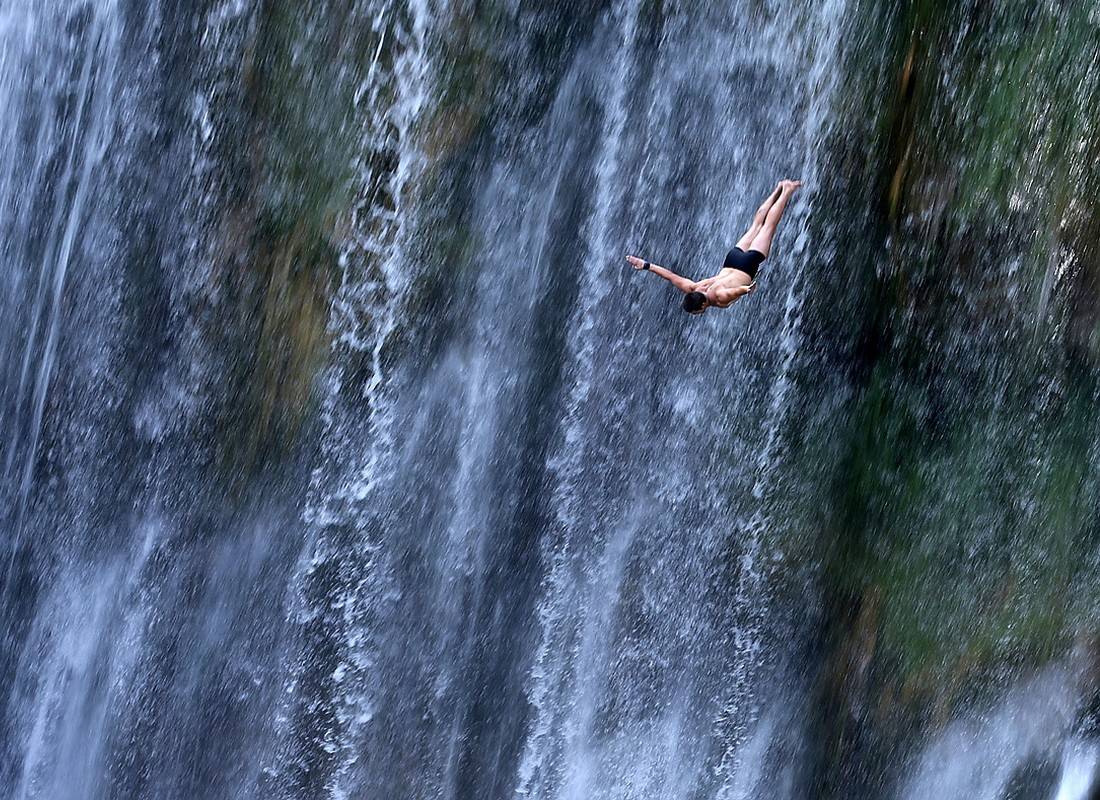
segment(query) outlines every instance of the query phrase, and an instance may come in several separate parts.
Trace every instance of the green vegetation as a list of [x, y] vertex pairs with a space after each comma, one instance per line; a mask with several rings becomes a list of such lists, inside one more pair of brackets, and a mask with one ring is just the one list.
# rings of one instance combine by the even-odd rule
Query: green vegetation
[[844, 170], [837, 185], [875, 210], [870, 220], [851, 215], [820, 221], [818, 237], [861, 242], [835, 310], [820, 305], [811, 319], [825, 338], [847, 334], [853, 368], [851, 398], [839, 419], [816, 425], [799, 448], [807, 470], [821, 472], [822, 459], [836, 468], [818, 489], [830, 498], [823, 516], [819, 499], [801, 498], [803, 527], [820, 531], [824, 583], [834, 621], [835, 670], [846, 670], [852, 648], [870, 647], [875, 665], [870, 687], [833, 686], [838, 693], [868, 692], [872, 703], [903, 701], [891, 714], [947, 714], [982, 683], [981, 676], [1006, 664], [1040, 664], [1063, 653], [1073, 640], [1099, 623], [1095, 458], [1100, 313], [1097, 309], [1100, 230], [1096, 133], [1100, 78], [1093, 65], [1095, 24], [1084, 7], [1047, 8], [1024, 4], [960, 4], [915, 0], [891, 5], [863, 2], [853, 13], [868, 23], [849, 53], [834, 153]]
[[[289, 450], [314, 405], [314, 383], [329, 350], [328, 317], [332, 292], [339, 282], [338, 244], [347, 225], [359, 177], [363, 120], [356, 118], [355, 91], [377, 53], [382, 62], [391, 55], [388, 48], [379, 48], [379, 34], [353, 10], [352, 4], [332, 3], [305, 5], [284, 0], [267, 0], [257, 12], [240, 73], [243, 123], [223, 157], [232, 169], [231, 204], [224, 223], [226, 259], [219, 279], [237, 314], [233, 320], [218, 320], [212, 335], [232, 339], [230, 406], [223, 412], [219, 459], [229, 473], [242, 478]], [[377, 190], [393, 165], [376, 154], [367, 154]]]

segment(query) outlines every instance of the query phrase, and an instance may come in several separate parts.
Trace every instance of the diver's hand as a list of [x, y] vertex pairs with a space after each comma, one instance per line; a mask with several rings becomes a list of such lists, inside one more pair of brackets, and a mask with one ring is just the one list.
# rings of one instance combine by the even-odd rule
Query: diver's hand
[[635, 256], [626, 256], [626, 260], [630, 263], [635, 270], [642, 270], [647, 269], [649, 263]]

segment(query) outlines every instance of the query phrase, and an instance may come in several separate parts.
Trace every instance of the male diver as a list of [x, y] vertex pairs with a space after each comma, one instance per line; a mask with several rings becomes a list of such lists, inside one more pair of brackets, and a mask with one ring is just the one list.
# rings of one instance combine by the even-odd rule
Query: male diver
[[724, 308], [756, 289], [755, 279], [759, 266], [768, 256], [777, 227], [792, 194], [802, 185], [801, 181], [781, 180], [756, 212], [751, 226], [727, 255], [722, 269], [715, 275], [700, 281], [694, 281], [683, 277], [665, 268], [633, 256], [626, 256], [627, 261], [636, 269], [650, 271], [667, 280], [686, 295], [683, 301], [684, 310], [693, 314], [701, 314], [711, 307]]

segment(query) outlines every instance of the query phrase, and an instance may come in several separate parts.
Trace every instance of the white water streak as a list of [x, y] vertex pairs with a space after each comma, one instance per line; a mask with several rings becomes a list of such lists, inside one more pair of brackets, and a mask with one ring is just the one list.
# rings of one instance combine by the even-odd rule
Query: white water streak
[[1064, 753], [1058, 788], [1053, 800], [1087, 800], [1096, 777], [1097, 767], [1100, 762], [1100, 747], [1094, 743], [1071, 742]]
[[[553, 506], [559, 535], [548, 536], [543, 556], [549, 567], [538, 612], [542, 638], [534, 659], [529, 697], [534, 717], [519, 766], [517, 794], [535, 797], [545, 796], [557, 777], [552, 738], [555, 721], [564, 711], [550, 693], [565, 677], [560, 670], [569, 668], [557, 657], [562, 608], [572, 607], [575, 545], [571, 540], [578, 526], [575, 489], [582, 480], [585, 451], [581, 411], [595, 376], [594, 363], [595, 342], [592, 333], [601, 306], [608, 296], [611, 282], [605, 271], [608, 265], [609, 233], [618, 184], [619, 154], [626, 122], [626, 89], [634, 55], [638, 5], [619, 2], [612, 11], [618, 50], [609, 83], [611, 89], [604, 101], [604, 121], [595, 180], [596, 204], [585, 245], [587, 268], [582, 280], [581, 302], [568, 326], [573, 330], [567, 375], [571, 390], [567, 403], [563, 448], [550, 464], [556, 478]], [[568, 701], [570, 707], [581, 709], [580, 715], [568, 714], [573, 721], [565, 735], [563, 760], [574, 768], [560, 798], [582, 798], [585, 785], [585, 736], [594, 711], [592, 682], [585, 682], [586, 671], [578, 668], [581, 685]], [[598, 618], [590, 614], [579, 644], [580, 652], [593, 653], [592, 640], [600, 629]], [[617, 553], [618, 570], [633, 530], [625, 525], [609, 551]]]
[[[732, 680], [734, 688], [715, 726], [730, 740], [717, 771], [726, 786], [719, 796], [722, 800], [749, 800], [756, 786], [745, 779], [744, 770], [760, 775], [757, 764], [743, 764], [746, 755], [752, 762], [766, 756], [766, 748], [754, 747], [742, 754], [741, 747], [759, 712], [753, 697], [764, 627], [769, 612], [766, 595], [767, 569], [762, 538], [773, 522], [765, 502], [783, 460], [779, 445], [789, 416], [788, 397], [795, 361], [802, 346], [801, 315], [805, 295], [814, 285], [813, 276], [807, 272], [809, 236], [808, 221], [815, 209], [815, 201], [822, 176], [820, 170], [823, 159], [820, 151], [831, 115], [841, 38], [847, 5], [846, 0], [835, 0], [817, 6], [809, 29], [813, 34], [811, 68], [804, 82], [809, 98], [801, 158], [803, 187], [785, 223], [787, 236], [797, 230], [797, 238], [784, 257], [798, 268], [788, 284], [781, 333], [780, 361], [764, 417], [765, 441], [758, 458], [752, 495], [758, 502], [754, 512], [741, 531], [744, 544], [735, 596], [736, 606], [748, 612], [743, 625], [734, 634], [739, 655]], [[787, 37], [780, 36], [776, 48], [790, 45]]]
[[[392, 405], [386, 399], [386, 378], [381, 355], [400, 319], [402, 294], [410, 282], [405, 253], [411, 210], [408, 205], [424, 162], [415, 134], [429, 95], [427, 41], [431, 10], [427, 0], [412, 0], [405, 9], [401, 3], [377, 3], [371, 24], [380, 37], [371, 67], [354, 94], [365, 127], [361, 153], [389, 148], [396, 151], [396, 167], [380, 185], [396, 207], [390, 210], [370, 187], [378, 185], [369, 162], [362, 165], [365, 190], [355, 206], [355, 226], [341, 255], [342, 279], [330, 316], [335, 358], [327, 378], [323, 409], [322, 460], [313, 474], [305, 518], [313, 532], [295, 583], [300, 584], [328, 560], [341, 557], [325, 540], [325, 527], [345, 524], [357, 530], [368, 516], [366, 504], [392, 451]], [[328, 788], [334, 798], [346, 797], [358, 757], [356, 737], [374, 715], [369, 673], [374, 661], [370, 630], [362, 630], [371, 608], [387, 591], [382, 543], [363, 539], [358, 546], [368, 569], [354, 585], [344, 588], [335, 606], [343, 616], [344, 649], [334, 673], [347, 688], [337, 707], [338, 729], [324, 733], [326, 749], [339, 754], [337, 768]], [[360, 390], [347, 393], [347, 364], [354, 353], [367, 353], [371, 367], [370, 377]], [[397, 50], [391, 74], [383, 74], [378, 57], [385, 45]], [[369, 442], [352, 442], [348, 425], [368, 431]], [[299, 602], [297, 613], [307, 616], [316, 610]], [[357, 417], [368, 414], [367, 424], [361, 427]]]
[[1070, 732], [1080, 703], [1080, 688], [1072, 672], [1062, 667], [1052, 667], [1040, 675], [1017, 686], [993, 709], [966, 717], [948, 725], [923, 753], [918, 768], [900, 795], [904, 800], [999, 800], [1017, 769], [1030, 758], [1043, 755]]
[[[30, 495], [48, 393], [55, 369], [62, 308], [61, 302], [79, 233], [86, 220], [96, 171], [108, 151], [116, 117], [117, 83], [121, 25], [114, 2], [98, 3], [80, 48], [81, 70], [73, 91], [75, 117], [66, 127], [52, 114], [43, 114], [36, 136], [36, 153], [52, 156], [57, 148], [64, 148], [63, 171], [50, 181], [59, 195], [46, 230], [42, 261], [34, 271], [36, 291], [24, 344], [16, 396], [16, 408], [25, 411], [10, 419], [6, 437], [5, 478], [18, 471], [18, 492], [9, 547], [13, 560], [20, 545], [22, 521]], [[17, 24], [12, 17], [3, 28], [0, 82], [4, 89], [6, 117], [15, 120], [24, 116], [11, 106], [13, 85], [35, 52], [25, 50], [30, 38], [57, 38], [60, 33], [45, 26], [63, 26], [71, 9], [48, 6], [35, 10], [25, 10]], [[0, 206], [22, 217], [20, 231], [32, 230], [25, 192], [38, 187], [14, 184], [11, 158], [0, 187]], [[44, 159], [33, 165], [33, 182], [44, 182], [50, 163]], [[57, 130], [68, 130], [68, 143], [51, 141]], [[8, 265], [10, 271], [22, 270], [24, 265]], [[64, 65], [52, 64], [52, 69], [62, 70]]]

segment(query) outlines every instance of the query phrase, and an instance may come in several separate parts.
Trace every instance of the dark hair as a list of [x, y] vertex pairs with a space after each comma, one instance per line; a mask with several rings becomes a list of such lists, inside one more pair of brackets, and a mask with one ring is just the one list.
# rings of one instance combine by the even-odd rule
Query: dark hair
[[683, 309], [690, 313], [694, 313], [704, 309], [707, 304], [707, 300], [706, 296], [703, 292], [695, 291], [687, 293], [683, 301]]

